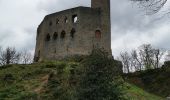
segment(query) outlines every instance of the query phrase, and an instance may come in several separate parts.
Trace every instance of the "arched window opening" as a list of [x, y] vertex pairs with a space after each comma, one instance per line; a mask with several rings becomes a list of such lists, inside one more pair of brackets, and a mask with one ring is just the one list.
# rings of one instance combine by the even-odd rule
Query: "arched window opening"
[[59, 19], [56, 19], [56, 24], [59, 24]]
[[57, 40], [58, 36], [58, 33], [56, 31], [53, 36], [53, 40]]
[[51, 39], [50, 34], [47, 34], [45, 39], [46, 41], [50, 41], [50, 37]]
[[62, 39], [66, 38], [65, 37], [65, 33], [66, 35], [65, 31], [62, 31], [60, 37]]
[[37, 33], [37, 37], [38, 37], [40, 33], [40, 29], [38, 27]]
[[50, 21], [49, 24], [49, 26], [52, 26], [52, 21]]
[[71, 38], [74, 38], [74, 35], [76, 31], [73, 27], [70, 33]]
[[69, 18], [65, 17], [64, 22], [67, 23], [68, 23], [68, 19]]
[[96, 30], [95, 33], [95, 37], [98, 39], [102, 38], [101, 37], [101, 31], [100, 30]]
[[72, 21], [73, 23], [77, 23], [78, 19], [77, 15], [73, 15], [72, 17]]

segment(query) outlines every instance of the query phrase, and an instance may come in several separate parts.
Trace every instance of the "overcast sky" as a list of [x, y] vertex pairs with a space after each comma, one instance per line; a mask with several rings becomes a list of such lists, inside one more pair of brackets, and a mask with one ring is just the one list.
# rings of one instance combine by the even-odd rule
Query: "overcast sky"
[[[36, 34], [36, 30], [38, 26], [43, 19], [45, 15], [67, 9], [79, 6], [86, 6], [90, 7], [90, 0], [0, 0], [0, 46], [4, 47], [10, 46], [14, 46], [19, 50], [26, 49], [34, 53]], [[112, 31], [112, 47], [113, 55], [119, 55], [120, 52], [126, 50], [131, 50], [132, 48], [136, 48], [142, 44], [151, 43], [153, 46], [170, 50], [170, 43], [168, 43], [170, 39], [170, 18], [167, 16], [161, 19], [158, 18], [161, 16], [161, 12], [155, 15], [151, 16], [145, 16], [145, 13], [140, 10], [136, 5], [128, 0], [111, 0], [111, 9]], [[170, 4], [169, 1], [162, 11], [167, 10]]]

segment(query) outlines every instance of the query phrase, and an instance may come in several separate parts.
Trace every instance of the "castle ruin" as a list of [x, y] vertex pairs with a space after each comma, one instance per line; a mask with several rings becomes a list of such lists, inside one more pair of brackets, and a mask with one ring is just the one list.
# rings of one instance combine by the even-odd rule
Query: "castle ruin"
[[91, 7], [78, 7], [58, 12], [51, 14], [46, 16], [39, 26], [37, 30], [36, 45], [34, 61], [36, 62], [40, 61], [49, 60], [53, 60], [62, 59], [66, 57], [74, 56], [79, 55], [89, 55], [94, 48], [101, 48], [105, 49], [111, 56], [111, 31], [110, 10], [110, 0], [91, 0]]

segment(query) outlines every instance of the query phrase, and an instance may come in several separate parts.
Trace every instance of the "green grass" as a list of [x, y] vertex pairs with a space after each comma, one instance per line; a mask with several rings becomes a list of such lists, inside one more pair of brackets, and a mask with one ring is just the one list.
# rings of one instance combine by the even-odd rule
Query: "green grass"
[[[64, 88], [68, 88], [70, 71], [71, 70], [74, 68], [78, 68], [81, 67], [81, 64], [76, 62], [71, 62], [57, 61], [59, 62], [54, 62], [40, 63], [28, 65], [15, 65], [5, 66], [2, 68], [0, 68], [0, 100], [37, 100], [37, 97], [40, 97], [45, 98], [50, 96], [50, 94], [57, 90], [52, 88], [48, 88], [48, 81], [46, 84], [46, 79], [43, 78], [47, 76], [47, 75], [51, 75], [51, 73], [58, 73], [62, 72], [61, 76], [57, 76], [53, 77], [56, 79], [53, 80], [63, 79], [61, 80], [64, 84], [60, 87]], [[128, 84], [128, 89], [124, 92], [127, 92], [127, 97], [129, 97], [129, 100], [163, 100], [163, 99], [157, 96], [151, 94], [139, 88], [134, 85]], [[74, 95], [74, 88], [70, 88], [69, 90], [70, 92], [68, 93], [73, 93]], [[67, 89], [61, 89], [64, 91]], [[49, 93], [48, 93], [43, 91], [48, 91]], [[58, 77], [60, 77], [61, 78], [56, 78]], [[75, 78], [76, 80], [75, 76], [73, 79]]]
[[139, 87], [144, 89], [144, 90], [149, 92], [160, 96], [165, 98], [169, 96], [170, 96], [170, 85], [169, 87], [170, 80], [169, 75], [170, 77], [170, 64], [168, 63], [169, 64], [165, 64], [164, 67], [157, 69], [148, 70], [140, 72], [131, 73], [129, 74], [125, 74], [124, 77], [125, 78], [127, 82], [134, 84]]
[[130, 84], [128, 84], [127, 94], [129, 98], [129, 100], [164, 100], [164, 99], [160, 97], [153, 94], [149, 93], [138, 87], [134, 85]]
[[61, 70], [64, 68], [63, 72], [64, 70], [65, 75], [61, 76], [64, 78], [66, 77], [67, 78], [69, 74], [67, 73], [70, 71], [67, 71], [73, 67], [73, 66], [77, 66], [79, 64], [75, 62], [69, 62], [59, 61], [57, 62], [52, 62], [40, 63], [28, 65], [14, 65], [2, 66], [0, 69], [0, 100], [28, 100], [32, 99], [33, 100], [37, 100], [36, 98], [42, 94], [45, 95], [47, 94], [43, 93], [39, 93], [39, 91], [41, 92], [46, 90], [46, 88], [45, 86], [49, 83], [44, 83], [49, 79], [42, 79], [46, 76]]

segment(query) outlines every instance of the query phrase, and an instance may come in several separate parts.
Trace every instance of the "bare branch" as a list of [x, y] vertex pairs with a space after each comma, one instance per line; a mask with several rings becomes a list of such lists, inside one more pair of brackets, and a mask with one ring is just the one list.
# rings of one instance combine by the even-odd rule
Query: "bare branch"
[[155, 48], [153, 48], [151, 44], [145, 44], [141, 45], [137, 50], [132, 50], [131, 55], [128, 54], [128, 52], [121, 53], [120, 56], [121, 59], [120, 60], [122, 61], [124, 68], [124, 72], [140, 71], [142, 70], [153, 69], [159, 68], [161, 67], [161, 63], [160, 61], [162, 58], [165, 52], [165, 51]]
[[33, 59], [33, 56], [31, 55], [32, 54], [27, 51], [28, 50], [23, 50], [21, 54], [21, 63], [25, 64], [29, 64], [32, 63]]
[[136, 2], [139, 7], [140, 8], [144, 10], [145, 10], [147, 15], [152, 15], [160, 11], [167, 2], [167, 0], [132, 0], [130, 1]]
[[13, 64], [17, 64], [19, 61], [20, 57], [20, 53], [19, 53], [14, 49], [16, 48], [7, 47], [6, 49], [1, 51], [0, 55], [0, 59], [1, 65]]

